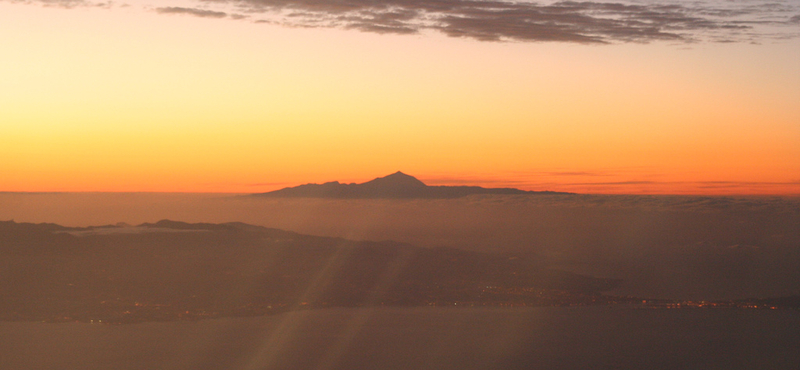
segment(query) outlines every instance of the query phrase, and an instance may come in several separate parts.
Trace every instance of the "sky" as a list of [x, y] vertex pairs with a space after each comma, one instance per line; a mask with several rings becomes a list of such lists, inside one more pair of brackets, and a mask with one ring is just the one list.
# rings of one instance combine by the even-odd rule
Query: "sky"
[[331, 181], [362, 182], [400, 170], [433, 185], [474, 185], [588, 193], [800, 195], [800, 1], [708, 0], [691, 1], [525, 2], [448, 0], [210, 0], [97, 2], [90, 0], [0, 0], [0, 185], [0, 192], [262, 192], [299, 184]]

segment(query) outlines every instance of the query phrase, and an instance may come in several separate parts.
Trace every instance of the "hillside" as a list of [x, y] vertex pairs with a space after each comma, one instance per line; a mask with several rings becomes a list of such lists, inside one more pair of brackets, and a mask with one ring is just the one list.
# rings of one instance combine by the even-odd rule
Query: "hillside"
[[598, 293], [616, 286], [617, 281], [545, 269], [534, 256], [478, 253], [446, 248], [421, 248], [394, 242], [370, 242], [311, 236], [238, 223], [210, 224], [191, 224], [166, 220], [137, 226], [119, 225], [83, 228], [71, 228], [50, 224], [0, 223], [0, 320], [24, 320], [133, 322], [267, 314], [302, 308], [377, 305], [562, 305], [602, 303], [609, 299]]

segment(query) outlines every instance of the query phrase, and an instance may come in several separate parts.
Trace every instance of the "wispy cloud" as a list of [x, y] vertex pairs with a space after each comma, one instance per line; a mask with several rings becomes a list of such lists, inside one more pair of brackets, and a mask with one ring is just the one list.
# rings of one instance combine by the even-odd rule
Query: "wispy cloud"
[[488, 186], [495, 187], [497, 186], [508, 187], [528, 184], [526, 181], [496, 179], [492, 178], [468, 177], [461, 178], [455, 177], [422, 177], [419, 179], [425, 183], [425, 184], [435, 186], [439, 185], [456, 186], [462, 185], [471, 186]]
[[[757, 42], [766, 38], [790, 38], [800, 36], [800, 4], [787, 0], [764, 1], [752, 0], [723, 1], [709, 0], [678, 2], [671, 0], [631, 0], [615, 2], [593, 1], [575, 1], [541, 2], [486, 0], [184, 0], [165, 8], [163, 4], [141, 5], [160, 14], [180, 14], [208, 18], [248, 19], [254, 22], [275, 24], [294, 27], [318, 27], [351, 29], [374, 33], [415, 34], [426, 32], [438, 32], [449, 36], [487, 41], [543, 42], [548, 41], [592, 44], [667, 41], [684, 43], [701, 41], [718, 42]], [[111, 6], [112, 2], [92, 2], [88, 0], [9, 0], [15, 2], [70, 8], [81, 6]]]
[[13, 3], [34, 4], [51, 7], [71, 8], [80, 7], [102, 7], [109, 6], [112, 2], [93, 2], [85, 0], [10, 0], [9, 2]]
[[609, 173], [600, 172], [578, 171], [552, 171], [550, 172], [541, 172], [542, 175], [553, 176], [558, 176], [581, 177], [588, 177], [609, 176], [613, 175]]
[[192, 8], [176, 7], [162, 7], [160, 8], [156, 8], [156, 12], [163, 14], [182, 14], [195, 16], [199, 17], [210, 18], [224, 18], [228, 16], [228, 14], [224, 12], [208, 10]]
[[369, 32], [406, 34], [427, 31], [437, 31], [453, 37], [463, 37], [486, 41], [553, 41], [583, 43], [644, 42], [663, 40], [689, 42], [705, 40], [714, 41], [735, 41], [759, 36], [759, 27], [766, 25], [776, 26], [792, 24], [799, 5], [786, 2], [755, 3], [751, 1], [716, 3], [705, 1], [687, 3], [673, 2], [629, 2], [563, 1], [547, 4], [533, 2], [448, 0], [199, 0], [211, 6], [229, 6], [246, 13], [269, 15], [274, 23], [296, 26], [356, 29]]
[[783, 182], [722, 181], [654, 181], [634, 180], [624, 181], [593, 182], [553, 182], [546, 184], [555, 189], [570, 191], [594, 193], [630, 193], [634, 186], [639, 193], [666, 194], [674, 194], [678, 193], [689, 194], [702, 194], [706, 193], [725, 194], [800, 194], [800, 182], [793, 181]]
[[653, 181], [615, 181], [613, 182], [587, 182], [571, 183], [567, 183], [567, 185], [593, 186], [614, 185], [638, 185], [661, 184], [665, 184]]
[[703, 181], [696, 183], [696, 186], [702, 188], [732, 188], [755, 187], [795, 187], [800, 188], [800, 181], [782, 182], [757, 182], [735, 181]]

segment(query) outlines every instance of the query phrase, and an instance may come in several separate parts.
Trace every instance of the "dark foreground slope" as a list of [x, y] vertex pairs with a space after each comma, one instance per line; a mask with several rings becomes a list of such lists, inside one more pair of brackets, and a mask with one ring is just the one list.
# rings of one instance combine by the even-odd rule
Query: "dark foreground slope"
[[320, 184], [307, 184], [294, 187], [289, 187], [274, 191], [265, 193], [254, 194], [255, 196], [289, 198], [309, 198], [374, 199], [382, 198], [389, 199], [411, 199], [415, 198], [430, 199], [437, 199], [458, 198], [473, 195], [489, 194], [508, 195], [531, 194], [567, 194], [548, 191], [538, 192], [528, 191], [512, 188], [485, 188], [477, 186], [429, 186], [414, 177], [398, 171], [390, 175], [359, 184], [354, 183], [348, 184], [341, 183], [337, 181]]
[[0, 221], [0, 320], [91, 321], [128, 322], [269, 314], [299, 308], [376, 305], [582, 305], [608, 302], [613, 299], [598, 294], [616, 285], [616, 281], [544, 269], [531, 256], [488, 254], [443, 248], [429, 249], [392, 242], [358, 242], [335, 238], [318, 237], [237, 223], [213, 224], [190, 224], [166, 220], [153, 224], [71, 228], [50, 224], [26, 224]]

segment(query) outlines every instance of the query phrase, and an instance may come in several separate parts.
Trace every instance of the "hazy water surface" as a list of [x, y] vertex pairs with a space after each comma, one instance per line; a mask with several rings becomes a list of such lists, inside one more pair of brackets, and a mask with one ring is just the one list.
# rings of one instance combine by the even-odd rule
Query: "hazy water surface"
[[130, 325], [57, 324], [22, 322], [0, 322], [2, 369], [104, 369], [399, 369], [727, 369], [796, 369], [800, 359], [800, 313], [792, 311], [736, 310], [646, 310], [616, 307], [583, 307], [579, 308], [528, 308], [524, 309], [430, 308], [344, 309], [304, 311], [266, 317], [221, 319], [196, 322], [147, 323]]

